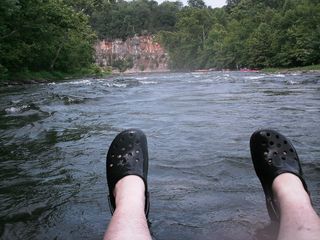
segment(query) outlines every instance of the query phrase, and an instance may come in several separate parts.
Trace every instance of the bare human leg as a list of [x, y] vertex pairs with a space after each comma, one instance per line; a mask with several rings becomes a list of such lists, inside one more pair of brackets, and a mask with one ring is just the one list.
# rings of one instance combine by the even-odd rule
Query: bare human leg
[[284, 173], [276, 177], [273, 183], [272, 187], [274, 194], [276, 200], [280, 211], [280, 227], [279, 231], [278, 240], [316, 240], [320, 239], [320, 219], [319, 217], [313, 208], [308, 194], [305, 190], [303, 185], [299, 178], [293, 174], [288, 173]]
[[129, 129], [123, 131], [117, 135], [110, 145], [107, 155], [106, 167], [109, 192], [109, 196], [110, 210], [113, 215], [104, 237], [107, 240], [148, 240], [152, 239], [148, 227], [148, 223], [147, 219], [150, 205], [149, 200], [149, 196], [147, 183], [148, 167], [148, 154], [147, 139], [143, 131], [136, 129]]
[[266, 199], [266, 203], [269, 215], [272, 221], [279, 224], [278, 240], [311, 240], [320, 239], [320, 220], [311, 203], [307, 185], [303, 177], [303, 173], [298, 155], [292, 143], [283, 134], [271, 129], [263, 129], [253, 133], [250, 139], [250, 147], [252, 159], [256, 173], [260, 181], [264, 191]]
[[130, 175], [125, 177], [118, 181], [115, 187], [114, 194], [116, 202], [116, 208], [104, 237], [104, 240], [136, 240], [148, 240], [152, 239], [149, 231], [146, 217], [145, 212], [145, 185], [143, 181], [139, 176]]

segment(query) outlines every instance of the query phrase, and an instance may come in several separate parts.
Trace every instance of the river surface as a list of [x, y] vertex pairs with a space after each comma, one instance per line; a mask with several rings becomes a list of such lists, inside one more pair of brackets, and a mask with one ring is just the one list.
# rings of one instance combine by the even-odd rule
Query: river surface
[[257, 128], [272, 128], [278, 130], [291, 139], [299, 154], [316, 211], [320, 212], [320, 74], [272, 74], [229, 72], [214, 72], [210, 73], [176, 73], [117, 76], [106, 79], [80, 79], [39, 85], [17, 86], [0, 90], [0, 142], [1, 146], [0, 167], [0, 239], [101, 239], [111, 217], [107, 202], [107, 191], [105, 168], [105, 157], [108, 147], [116, 134], [127, 128], [141, 128], [148, 137], [150, 162], [149, 183], [151, 198], [150, 220], [152, 233], [155, 239], [163, 240], [212, 239], [232, 240], [269, 239], [276, 231], [269, 228], [269, 219], [265, 206], [263, 191], [253, 169], [249, 149], [249, 138]]

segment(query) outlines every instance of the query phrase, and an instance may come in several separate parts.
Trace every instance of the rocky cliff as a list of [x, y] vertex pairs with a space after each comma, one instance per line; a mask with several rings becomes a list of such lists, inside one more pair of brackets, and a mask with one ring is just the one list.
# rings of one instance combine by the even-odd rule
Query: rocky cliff
[[109, 66], [120, 71], [131, 72], [161, 72], [168, 71], [168, 55], [162, 47], [155, 41], [153, 36], [136, 36], [125, 41], [120, 40], [108, 41], [104, 40], [99, 42], [95, 45], [96, 52], [96, 56], [95, 56], [97, 64], [103, 67]]

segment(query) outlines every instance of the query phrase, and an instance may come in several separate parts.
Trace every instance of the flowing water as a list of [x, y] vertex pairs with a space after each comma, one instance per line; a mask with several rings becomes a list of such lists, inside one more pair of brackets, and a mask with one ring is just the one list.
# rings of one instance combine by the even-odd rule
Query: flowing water
[[155, 239], [205, 239], [257, 239], [267, 234], [269, 219], [266, 209], [262, 189], [252, 166], [249, 149], [249, 137], [257, 128], [274, 128], [290, 138], [298, 151], [316, 210], [320, 211], [320, 126], [320, 74], [272, 74], [229, 72], [213, 72], [209, 73], [176, 73], [117, 76], [106, 79], [83, 79], [38, 85], [18, 86], [0, 90], [0, 142], [1, 146], [0, 173], [0, 239], [101, 239], [111, 216], [108, 209], [105, 167], [105, 154], [115, 135], [124, 129], [133, 127], [143, 129], [148, 138], [150, 162], [149, 183], [151, 198], [151, 208], [150, 212], [151, 230]]

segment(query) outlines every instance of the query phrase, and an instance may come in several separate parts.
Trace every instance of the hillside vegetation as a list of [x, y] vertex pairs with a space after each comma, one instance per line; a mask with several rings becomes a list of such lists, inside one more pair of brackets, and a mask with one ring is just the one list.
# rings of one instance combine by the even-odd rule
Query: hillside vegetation
[[225, 8], [211, 9], [206, 7], [202, 4], [184, 8], [178, 13], [174, 31], [163, 31], [159, 33], [161, 41], [169, 52], [171, 59], [171, 68], [182, 69], [215, 68], [220, 69], [225, 68], [236, 69], [245, 67], [250, 68], [283, 67], [293, 67], [320, 64], [320, 1], [314, 0], [232, 0]]
[[135, 35], [147, 35], [154, 34], [168, 52], [170, 57], [170, 65], [171, 69], [186, 70], [208, 68], [221, 69], [225, 68], [236, 69], [245, 67], [250, 68], [263, 68], [278, 67], [283, 68], [315, 65], [320, 63], [320, 4], [318, 0], [228, 0], [226, 7], [213, 9], [206, 6], [202, 0], [189, 0], [188, 6], [183, 6], [181, 2], [164, 2], [160, 4], [151, 0], [116, 1], [108, 0], [2, 0], [0, 8], [0, 79], [10, 79], [27, 77], [32, 77], [34, 72], [46, 72], [59, 76], [79, 72], [95, 73], [100, 71], [93, 65], [94, 50], [93, 45], [98, 39], [105, 39], [109, 40], [120, 39], [124, 40]]

